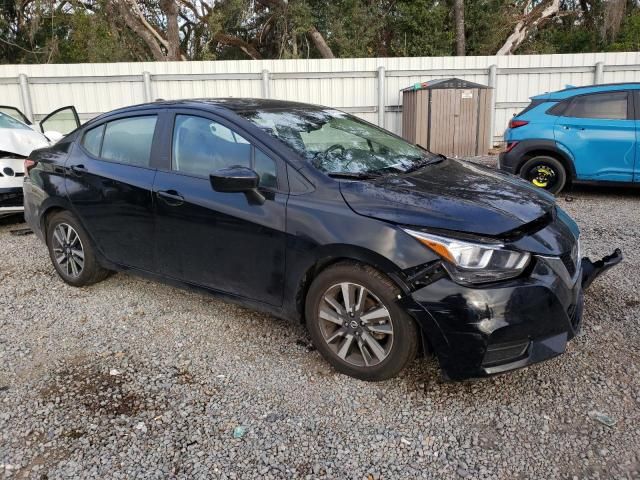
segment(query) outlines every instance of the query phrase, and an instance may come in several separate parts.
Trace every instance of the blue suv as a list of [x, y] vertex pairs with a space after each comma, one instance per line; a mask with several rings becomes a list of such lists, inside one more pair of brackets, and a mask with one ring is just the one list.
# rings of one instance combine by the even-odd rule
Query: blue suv
[[640, 182], [640, 162], [638, 150], [640, 143], [637, 138], [640, 133], [638, 122], [640, 115], [640, 83], [626, 83], [567, 88], [563, 90], [532, 97], [529, 105], [511, 120], [505, 134], [506, 149], [499, 156], [499, 169], [518, 175], [534, 184], [555, 194], [573, 182], [608, 182], [627, 183]]

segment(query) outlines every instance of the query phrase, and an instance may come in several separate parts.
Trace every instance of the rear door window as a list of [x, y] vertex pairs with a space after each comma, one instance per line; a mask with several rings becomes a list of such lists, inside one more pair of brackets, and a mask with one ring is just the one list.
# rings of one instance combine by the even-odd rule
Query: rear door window
[[566, 117], [583, 118], [624, 120], [628, 119], [628, 92], [606, 92], [602, 93], [592, 94], [575, 97], [567, 107], [562, 115]]
[[89, 130], [85, 133], [82, 142], [82, 144], [88, 152], [97, 157], [101, 156], [100, 155], [100, 151], [105, 126], [104, 124]]
[[[99, 157], [105, 160], [141, 167], [149, 167], [150, 157], [157, 118], [157, 115], [126, 118], [112, 121], [107, 123], [104, 131], [104, 135]], [[95, 148], [95, 139], [92, 147]]]

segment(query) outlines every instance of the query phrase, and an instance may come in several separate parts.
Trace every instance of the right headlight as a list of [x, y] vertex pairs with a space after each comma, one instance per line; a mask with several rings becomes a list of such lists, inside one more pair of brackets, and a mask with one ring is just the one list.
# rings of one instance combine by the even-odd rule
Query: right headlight
[[463, 283], [486, 283], [516, 277], [525, 269], [531, 257], [530, 253], [507, 249], [502, 243], [482, 243], [456, 239], [408, 229], [402, 229], [440, 256], [444, 260], [443, 265], [454, 280]]

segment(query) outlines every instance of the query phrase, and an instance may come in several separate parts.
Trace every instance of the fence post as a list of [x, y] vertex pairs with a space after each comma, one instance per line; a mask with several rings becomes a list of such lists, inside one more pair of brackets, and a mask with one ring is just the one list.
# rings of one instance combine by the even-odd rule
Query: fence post
[[497, 66], [494, 64], [489, 67], [488, 74], [488, 85], [491, 89], [490, 98], [490, 111], [489, 122], [488, 145], [489, 149], [493, 148], [494, 142], [495, 121], [496, 107], [496, 97], [497, 75]]
[[144, 92], [144, 101], [145, 103], [152, 102], [153, 100], [152, 89], [151, 81], [152, 83], [150, 72], [146, 71], [143, 72]]
[[600, 84], [604, 83], [604, 62], [600, 61], [595, 64], [594, 75], [594, 84]]
[[27, 118], [32, 122], [34, 122], [32, 103], [28, 78], [26, 74], [21, 73], [19, 76], [20, 91], [22, 104], [22, 107]]
[[265, 69], [263, 70], [262, 71], [262, 97], [266, 99], [270, 98], [270, 74], [269, 70]]
[[385, 107], [386, 109], [385, 100], [386, 93], [385, 84], [385, 80], [386, 74], [384, 66], [380, 66], [377, 70], [377, 78], [378, 96], [377, 103], [378, 115], [378, 119], [377, 123], [381, 128], [385, 128]]

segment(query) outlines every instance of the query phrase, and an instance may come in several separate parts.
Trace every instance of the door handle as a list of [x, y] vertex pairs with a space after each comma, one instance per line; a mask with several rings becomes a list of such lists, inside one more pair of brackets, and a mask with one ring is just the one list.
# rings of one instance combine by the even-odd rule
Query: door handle
[[78, 165], [73, 165], [70, 167], [72, 172], [77, 175], [80, 175], [88, 172], [84, 165], [80, 164]]
[[184, 197], [174, 190], [164, 190], [157, 192], [158, 197], [162, 199], [165, 203], [171, 206], [178, 206], [184, 204]]

